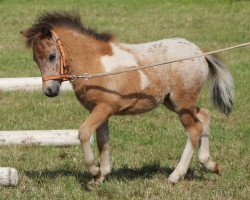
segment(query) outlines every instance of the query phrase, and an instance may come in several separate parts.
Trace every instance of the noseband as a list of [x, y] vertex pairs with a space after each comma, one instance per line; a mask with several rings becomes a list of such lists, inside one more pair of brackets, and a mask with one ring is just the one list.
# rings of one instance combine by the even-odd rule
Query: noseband
[[53, 80], [59, 79], [63, 81], [66, 81], [72, 79], [71, 75], [68, 74], [67, 66], [66, 61], [66, 56], [63, 47], [62, 43], [61, 43], [60, 39], [57, 34], [53, 31], [51, 31], [52, 35], [55, 37], [58, 48], [60, 55], [60, 66], [59, 73], [58, 75], [44, 76], [42, 77], [42, 81]]

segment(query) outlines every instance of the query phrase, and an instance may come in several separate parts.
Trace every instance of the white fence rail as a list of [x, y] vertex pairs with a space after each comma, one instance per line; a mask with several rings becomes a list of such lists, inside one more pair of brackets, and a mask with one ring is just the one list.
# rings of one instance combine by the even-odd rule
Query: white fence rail
[[21, 130], [23, 131], [0, 131], [0, 146], [11, 145], [34, 145], [49, 146], [47, 145], [54, 146], [59, 146], [76, 145], [80, 144], [80, 140], [78, 138], [78, 130], [29, 130], [25, 131]]
[[7, 186], [16, 186], [18, 183], [18, 173], [16, 169], [8, 167], [0, 167], [0, 185]]
[[[42, 88], [42, 81], [41, 77], [27, 77], [23, 78], [0, 78], [0, 91], [3, 90], [3, 91], [20, 90], [41, 90]], [[62, 83], [61, 90], [66, 91], [72, 90], [72, 88], [71, 84], [67, 81]]]

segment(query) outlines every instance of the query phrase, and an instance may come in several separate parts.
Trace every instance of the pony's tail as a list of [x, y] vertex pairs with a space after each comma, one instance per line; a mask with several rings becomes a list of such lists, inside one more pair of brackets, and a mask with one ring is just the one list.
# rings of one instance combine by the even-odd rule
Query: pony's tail
[[212, 77], [212, 93], [211, 97], [214, 106], [227, 116], [229, 115], [229, 114], [232, 110], [234, 98], [234, 88], [233, 79], [227, 68], [221, 59], [215, 54], [209, 54], [211, 55], [206, 55], [205, 57], [209, 65], [210, 70]]

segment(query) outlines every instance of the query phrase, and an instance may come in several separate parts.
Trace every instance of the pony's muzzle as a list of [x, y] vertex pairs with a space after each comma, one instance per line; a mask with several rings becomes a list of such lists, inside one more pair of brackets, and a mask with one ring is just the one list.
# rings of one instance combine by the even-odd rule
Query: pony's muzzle
[[44, 81], [43, 84], [43, 91], [46, 96], [50, 97], [54, 97], [58, 95], [59, 93], [61, 82], [58, 80], [47, 80], [49, 81]]

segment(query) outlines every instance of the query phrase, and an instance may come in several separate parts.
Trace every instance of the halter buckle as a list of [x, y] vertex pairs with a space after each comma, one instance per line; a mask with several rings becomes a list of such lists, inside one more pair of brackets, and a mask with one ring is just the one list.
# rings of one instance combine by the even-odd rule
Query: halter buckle
[[91, 77], [91, 75], [87, 73], [84, 73], [82, 77], [83, 78], [86, 80], [90, 79]]
[[77, 78], [77, 76], [75, 75], [70, 75], [70, 81], [72, 81], [72, 82], [76, 80]]
[[70, 75], [70, 80], [73, 81], [74, 81], [79, 78], [85, 78], [83, 79], [87, 80], [92, 78], [91, 74], [85, 73], [82, 75], [78, 75], [80, 76], [74, 75]]

